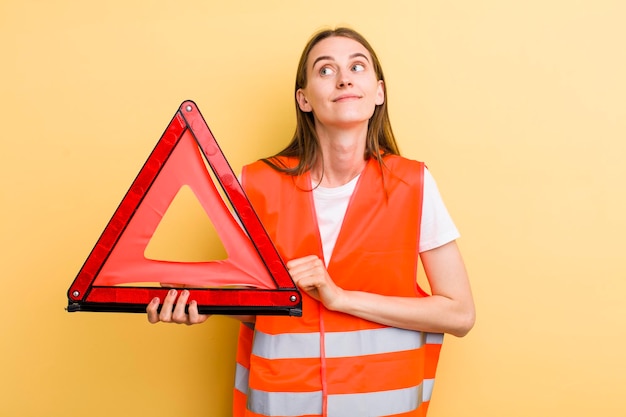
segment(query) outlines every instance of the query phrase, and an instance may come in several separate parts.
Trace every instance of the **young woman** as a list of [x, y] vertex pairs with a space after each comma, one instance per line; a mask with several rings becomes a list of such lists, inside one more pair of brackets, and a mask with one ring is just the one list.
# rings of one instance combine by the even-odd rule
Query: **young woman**
[[[295, 90], [297, 128], [291, 143], [276, 156], [243, 167], [242, 185], [285, 262], [293, 279], [303, 293], [303, 317], [237, 317], [242, 320], [235, 392], [234, 416], [424, 416], [428, 408], [443, 332], [462, 337], [474, 326], [474, 306], [467, 274], [457, 244], [458, 232], [442, 202], [435, 183], [424, 164], [400, 156], [389, 121], [384, 76], [376, 53], [360, 34], [346, 27], [316, 33], [305, 47], [298, 67]], [[158, 313], [159, 299], [147, 306], [148, 320], [192, 324], [204, 322], [208, 316], [199, 315], [194, 301], [190, 301], [189, 313], [184, 310], [190, 293], [171, 291]], [[415, 284], [418, 258], [422, 263], [433, 294], [428, 295]]]

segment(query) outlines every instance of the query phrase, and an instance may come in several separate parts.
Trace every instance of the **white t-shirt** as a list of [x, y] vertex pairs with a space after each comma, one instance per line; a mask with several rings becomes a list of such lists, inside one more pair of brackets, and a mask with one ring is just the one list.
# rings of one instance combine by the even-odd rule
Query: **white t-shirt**
[[[419, 253], [441, 246], [458, 238], [460, 235], [445, 206], [433, 177], [427, 169], [424, 169], [424, 188]], [[331, 188], [318, 187], [312, 191], [323, 248], [325, 263], [328, 264], [338, 236], [349, 201], [357, 183], [359, 175], [345, 185]]]

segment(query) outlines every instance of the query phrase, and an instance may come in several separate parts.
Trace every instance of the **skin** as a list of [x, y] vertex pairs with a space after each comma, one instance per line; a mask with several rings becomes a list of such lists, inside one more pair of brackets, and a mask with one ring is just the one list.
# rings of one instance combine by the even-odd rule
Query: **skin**
[[383, 81], [378, 80], [371, 65], [371, 57], [366, 48], [352, 39], [341, 37], [331, 37], [321, 41], [311, 50], [307, 64], [307, 86], [296, 91], [296, 99], [301, 111], [313, 112], [316, 131], [324, 157], [312, 171], [311, 176], [317, 185], [324, 167], [321, 185], [327, 187], [335, 187], [345, 184], [362, 171], [366, 162], [363, 157], [368, 124], [376, 106], [384, 103]]
[[[385, 102], [383, 81], [378, 80], [371, 65], [371, 57], [366, 48], [354, 40], [343, 37], [330, 37], [321, 41], [312, 48], [307, 63], [308, 85], [295, 93], [300, 110], [313, 113], [323, 158], [311, 171], [312, 181], [326, 187], [337, 187], [348, 182], [362, 171], [367, 161], [363, 159], [368, 122], [376, 106]], [[413, 330], [447, 333], [460, 337], [465, 336], [474, 325], [475, 309], [466, 269], [457, 245], [454, 241], [420, 254], [424, 269], [432, 291], [432, 297], [393, 297], [358, 291], [347, 291], [337, 286], [329, 275], [323, 261], [314, 255], [287, 261], [286, 265], [294, 281], [299, 288], [331, 310], [337, 311], [389, 326]], [[160, 321], [190, 324], [203, 323], [209, 316], [198, 314], [196, 301], [190, 301], [188, 315], [184, 310], [190, 293], [183, 289], [177, 301], [177, 290], [171, 290], [164, 300], [161, 312], [157, 312], [159, 299], [153, 300], [147, 308], [148, 319], [152, 324]], [[236, 316], [240, 321], [253, 322], [253, 316]]]

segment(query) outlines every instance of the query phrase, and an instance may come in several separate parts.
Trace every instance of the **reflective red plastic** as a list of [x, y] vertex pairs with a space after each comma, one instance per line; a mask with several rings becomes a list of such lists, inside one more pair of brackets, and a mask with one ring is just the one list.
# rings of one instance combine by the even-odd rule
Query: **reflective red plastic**
[[[275, 247], [260, 221], [203, 117], [193, 101], [185, 101], [181, 105], [139, 173], [68, 290], [68, 311], [145, 312], [148, 303], [156, 296], [163, 300], [170, 287], [140, 286], [141, 283], [156, 282], [188, 289], [191, 293], [189, 299], [197, 301], [200, 312], [206, 314], [257, 314], [301, 316], [302, 303], [300, 295]], [[177, 262], [146, 259], [143, 253], [153, 233], [175, 195], [185, 184], [192, 189], [213, 223], [228, 254], [227, 260], [206, 262]], [[227, 207], [218, 190], [218, 186], [229, 201], [232, 211]], [[208, 163], [213, 175], [209, 174], [204, 161]]]

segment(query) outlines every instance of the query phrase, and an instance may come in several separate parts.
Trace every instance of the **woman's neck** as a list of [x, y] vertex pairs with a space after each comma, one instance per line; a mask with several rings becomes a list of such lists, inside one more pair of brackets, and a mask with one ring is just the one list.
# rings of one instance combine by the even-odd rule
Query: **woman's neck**
[[312, 171], [311, 176], [313, 185], [319, 185], [325, 187], [337, 187], [347, 183], [361, 173], [365, 166], [366, 162], [364, 157], [367, 127], [365, 129], [351, 130], [343, 130], [332, 132], [326, 130], [317, 132], [322, 153], [322, 157]]

